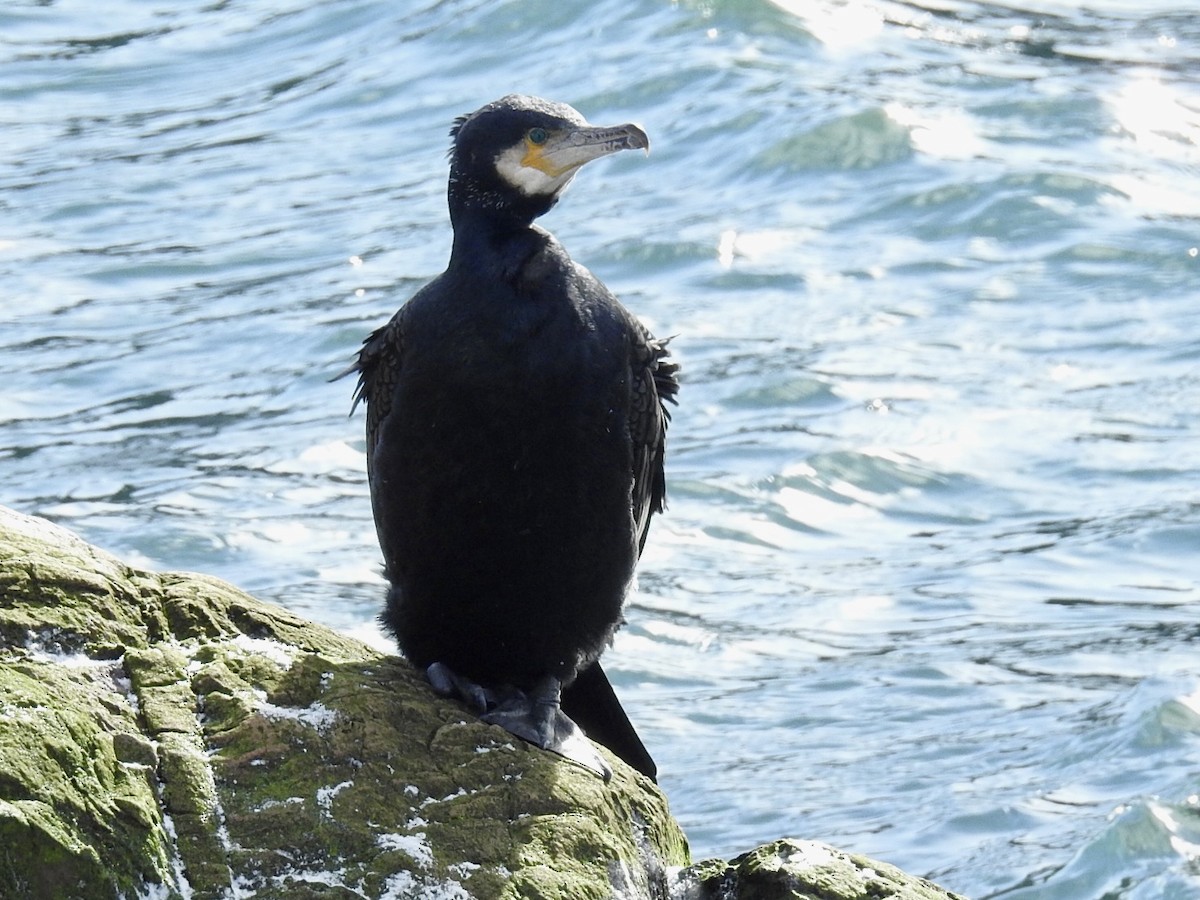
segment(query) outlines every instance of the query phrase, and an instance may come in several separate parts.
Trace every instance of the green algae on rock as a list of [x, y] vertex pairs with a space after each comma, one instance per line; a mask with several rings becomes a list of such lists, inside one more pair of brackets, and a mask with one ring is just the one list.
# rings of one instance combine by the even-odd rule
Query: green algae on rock
[[59, 528], [0, 507], [0, 854], [0, 895], [46, 898], [163, 897], [547, 897], [576, 898], [662, 895], [668, 867], [687, 864], [687, 844], [654, 785], [619, 764], [611, 784], [471, 718], [457, 704], [437, 698], [405, 662], [255, 599], [212, 577], [174, 573], [159, 575], [131, 567]]
[[612, 782], [474, 719], [454, 702], [438, 698], [408, 664], [203, 575], [149, 572], [131, 567], [55, 525], [0, 507], [0, 896], [44, 900], [160, 900], [354, 898], [449, 900], [539, 898], [546, 900], [863, 900], [953, 900], [957, 896], [881, 863], [811, 842], [777, 841], [728, 862], [713, 859], [690, 867], [687, 843], [658, 787], [610, 755]]
[[894, 867], [859, 855], [849, 854], [817, 841], [780, 840], [759, 847], [730, 861], [706, 860], [678, 873], [672, 889], [674, 900], [724, 900], [734, 898], [797, 898], [801, 900], [966, 900], [926, 880], [912, 876]]

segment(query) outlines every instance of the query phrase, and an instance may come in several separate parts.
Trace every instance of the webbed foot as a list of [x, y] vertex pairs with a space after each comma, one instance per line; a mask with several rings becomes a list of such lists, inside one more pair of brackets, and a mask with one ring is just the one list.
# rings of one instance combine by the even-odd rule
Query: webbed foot
[[502, 694], [477, 684], [459, 675], [442, 663], [433, 663], [426, 671], [426, 676], [436, 692], [443, 696], [456, 696], [468, 704], [484, 722], [500, 726], [521, 739], [573, 761], [593, 771], [607, 781], [612, 778], [612, 771], [583, 732], [561, 709], [561, 680], [548, 674], [528, 693], [509, 686]]
[[459, 675], [448, 666], [439, 662], [434, 662], [426, 668], [426, 677], [435, 692], [444, 697], [455, 697], [466, 703], [474, 712], [481, 714], [496, 706], [498, 702], [495, 692]]

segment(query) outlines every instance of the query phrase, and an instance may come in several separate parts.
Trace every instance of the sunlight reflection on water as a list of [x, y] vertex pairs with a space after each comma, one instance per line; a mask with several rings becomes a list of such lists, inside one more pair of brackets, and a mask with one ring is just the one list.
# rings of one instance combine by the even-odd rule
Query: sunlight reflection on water
[[[375, 621], [383, 588], [364, 478], [361, 414], [349, 420], [351, 380], [330, 383], [369, 332], [444, 264], [450, 240], [444, 200], [446, 132], [453, 117], [508, 89], [569, 100], [596, 121], [642, 121], [656, 146], [649, 159], [615, 159], [585, 173], [544, 223], [661, 334], [673, 334], [685, 381], [669, 439], [670, 510], [654, 525], [630, 610], [607, 663], [698, 855], [731, 854], [784, 834], [825, 839], [932, 876], [973, 897], [1187, 897], [1196, 895], [1197, 767], [1199, 471], [1200, 244], [1200, 36], [1192, 10], [1174, 1], [934, 6], [905, 3], [433, 4], [417, 8], [255, 0], [232, 7], [4, 7], [0, 263], [8, 293], [0, 308], [3, 503], [60, 521], [135, 563], [214, 573], [305, 614], [387, 646]], [[538, 47], [537, 67], [512, 46]]]

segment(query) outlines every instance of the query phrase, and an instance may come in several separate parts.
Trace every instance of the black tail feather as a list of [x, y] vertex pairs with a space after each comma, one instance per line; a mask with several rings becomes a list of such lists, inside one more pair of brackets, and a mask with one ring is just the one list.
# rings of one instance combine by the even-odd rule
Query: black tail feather
[[606, 675], [597, 662], [578, 674], [577, 678], [562, 692], [562, 709], [592, 740], [605, 746], [629, 765], [656, 782], [657, 773], [656, 765], [638, 736], [619, 701]]

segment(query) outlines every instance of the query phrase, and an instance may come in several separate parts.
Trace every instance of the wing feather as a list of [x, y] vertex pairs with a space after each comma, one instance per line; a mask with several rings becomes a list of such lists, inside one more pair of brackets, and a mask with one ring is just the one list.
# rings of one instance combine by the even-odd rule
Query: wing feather
[[665, 509], [666, 487], [664, 466], [666, 434], [671, 415], [666, 403], [675, 403], [678, 390], [678, 364], [671, 360], [667, 346], [670, 339], [659, 340], [639, 326], [636, 338], [632, 377], [632, 400], [629, 415], [629, 428], [633, 443], [633, 507], [638, 530], [639, 554], [644, 546], [651, 516]]
[[396, 384], [403, 359], [405, 306], [400, 309], [387, 324], [373, 331], [364, 342], [355, 363], [347, 372], [357, 372], [359, 376], [353, 399], [351, 415], [361, 401], [366, 404], [366, 450], [368, 482], [373, 480], [373, 460], [381, 424], [390, 412]]

